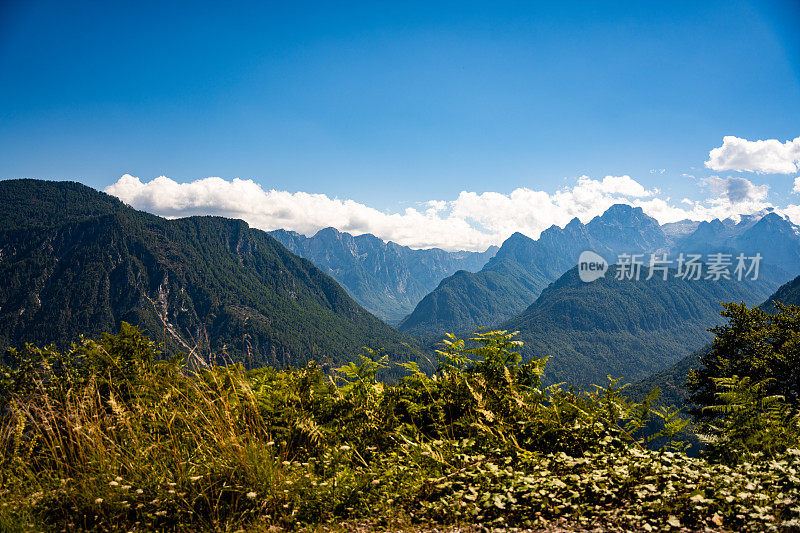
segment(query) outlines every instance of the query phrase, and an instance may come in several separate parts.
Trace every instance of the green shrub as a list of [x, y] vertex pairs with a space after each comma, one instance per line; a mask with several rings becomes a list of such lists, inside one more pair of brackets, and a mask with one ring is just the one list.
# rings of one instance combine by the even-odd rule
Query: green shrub
[[[407, 527], [418, 522], [538, 527], [554, 521], [634, 530], [718, 527], [753, 531], [799, 525], [797, 452], [790, 448], [773, 452], [771, 461], [748, 461], [729, 466], [685, 456], [673, 438], [685, 424], [672, 409], [652, 409], [653, 393], [642, 404], [626, 400], [616, 380], [588, 392], [539, 385], [546, 359], [522, 362], [514, 335], [501, 331], [479, 332], [469, 339], [446, 338], [435, 371], [427, 376], [414, 362], [400, 365], [409, 375], [390, 385], [375, 378], [390, 362], [372, 350], [329, 376], [312, 362], [302, 368], [246, 370], [240, 366], [188, 369], [179, 358], [165, 359], [141, 332], [125, 323], [117, 335], [106, 335], [100, 342], [86, 341], [66, 352], [31, 347], [13, 355], [17, 366], [3, 368], [0, 395], [0, 527], [7, 529], [124, 529], [181, 531], [286, 528], [368, 520], [376, 527]], [[658, 434], [648, 433], [654, 419], [662, 422]]]

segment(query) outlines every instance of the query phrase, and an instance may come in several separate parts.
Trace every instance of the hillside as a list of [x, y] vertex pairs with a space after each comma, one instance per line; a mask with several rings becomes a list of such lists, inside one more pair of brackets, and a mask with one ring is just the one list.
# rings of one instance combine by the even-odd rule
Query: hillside
[[516, 232], [501, 247], [504, 256], [493, 258], [479, 273], [460, 271], [442, 281], [436, 289], [422, 299], [411, 314], [402, 320], [398, 327], [402, 331], [410, 334], [438, 336], [450, 332], [472, 330], [481, 326], [490, 326], [526, 307], [551, 280], [537, 269], [506, 256], [510, 249], [526, 247], [530, 239]]
[[761, 307], [766, 310], [774, 309], [776, 301], [787, 305], [800, 305], [800, 275], [780, 287]]
[[316, 266], [339, 282], [360, 305], [388, 323], [395, 324], [412, 311], [418, 302], [427, 294], [436, 288], [440, 281], [460, 270], [475, 272], [481, 269], [499, 248], [492, 246], [484, 252], [469, 252], [463, 251], [449, 252], [439, 249], [414, 249], [391, 242], [385, 242], [370, 233], [356, 236], [330, 228], [324, 228], [310, 238], [292, 231], [276, 230], [269, 233], [294, 253], [309, 260]]
[[[666, 369], [659, 371], [631, 385], [628, 391], [632, 398], [642, 399], [647, 392], [657, 386], [663, 391], [660, 400], [662, 404], [681, 406], [688, 398], [689, 394], [685, 384], [690, 370], [697, 367], [703, 354], [708, 351], [710, 346], [706, 345], [700, 349], [681, 359]], [[798, 277], [782, 286], [761, 305], [762, 309], [770, 312], [775, 310], [775, 303], [779, 302], [788, 305], [800, 305], [800, 275]]]
[[701, 358], [710, 349], [710, 343], [701, 348], [684, 357], [669, 367], [654, 373], [636, 382], [632, 383], [625, 389], [625, 393], [631, 398], [641, 401], [649, 392], [658, 386], [660, 393], [657, 402], [661, 405], [683, 407], [689, 397], [689, 392], [685, 385], [690, 371], [699, 366]]
[[357, 305], [337, 283], [306, 260], [292, 254], [265, 232], [248, 227], [243, 221], [212, 217], [196, 217], [168, 220], [131, 209], [115, 199], [78, 184], [24, 180], [0, 182], [0, 196], [14, 200], [0, 205], [0, 219], [14, 221], [0, 232], [0, 275], [5, 282], [0, 287], [0, 350], [26, 342], [53, 343], [62, 347], [78, 340], [79, 334], [93, 335], [118, 329], [122, 321], [142, 326], [156, 341], [164, 342], [167, 351], [192, 351], [204, 358], [214, 357], [219, 361], [244, 361], [248, 366], [301, 364], [312, 358], [331, 365], [352, 358], [363, 346], [382, 347], [397, 355], [405, 338]]
[[647, 268], [642, 268], [642, 280], [615, 280], [616, 267], [612, 266], [604, 278], [591, 283], [580, 282], [575, 267], [542, 292], [541, 296], [525, 312], [499, 325], [500, 329], [520, 332], [519, 337], [525, 344], [523, 353], [527, 358], [549, 356], [546, 379], [549, 383], [565, 381], [572, 385], [586, 386], [605, 383], [608, 374], [631, 382], [668, 367], [690, 352], [703, 346], [712, 336], [705, 330], [720, 322], [719, 302], [742, 301], [751, 304], [763, 301], [775, 287], [769, 281], [744, 282], [676, 279], [671, 274], [665, 282], [659, 274], [645, 282]]

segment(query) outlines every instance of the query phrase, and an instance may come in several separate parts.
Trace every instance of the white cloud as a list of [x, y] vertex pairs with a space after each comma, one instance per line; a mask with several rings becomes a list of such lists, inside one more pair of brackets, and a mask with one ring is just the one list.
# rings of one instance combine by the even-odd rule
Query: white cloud
[[800, 137], [782, 143], [778, 140], [774, 139], [751, 141], [733, 136], [724, 136], [722, 146], [712, 149], [709, 153], [709, 160], [705, 162], [705, 166], [716, 171], [725, 171], [729, 170], [771, 174], [790, 174], [800, 170]]
[[758, 186], [742, 178], [708, 178], [702, 182], [712, 196], [704, 201], [681, 201], [682, 207], [671, 204], [669, 198], [659, 198], [657, 189], [648, 189], [629, 176], [609, 176], [598, 180], [582, 175], [574, 184], [551, 193], [524, 187], [507, 193], [462, 191], [454, 200], [433, 200], [392, 213], [383, 212], [352, 200], [333, 198], [323, 194], [266, 190], [251, 180], [234, 179], [229, 181], [214, 176], [182, 184], [163, 176], [147, 182], [126, 174], [105, 190], [133, 207], [168, 217], [211, 214], [243, 219], [254, 227], [266, 230], [282, 228], [310, 235], [328, 225], [353, 234], [371, 233], [381, 238], [416, 248], [437, 247], [447, 249], [483, 250], [493, 244], [499, 244], [516, 230], [536, 239], [542, 231], [552, 225], [565, 226], [574, 216], [586, 223], [617, 202], [637, 206], [662, 223], [686, 219], [705, 220], [755, 213], [772, 206], [766, 202], [767, 186]]
[[799, 176], [794, 179], [794, 187], [793, 185], [792, 193], [800, 193], [800, 176]]

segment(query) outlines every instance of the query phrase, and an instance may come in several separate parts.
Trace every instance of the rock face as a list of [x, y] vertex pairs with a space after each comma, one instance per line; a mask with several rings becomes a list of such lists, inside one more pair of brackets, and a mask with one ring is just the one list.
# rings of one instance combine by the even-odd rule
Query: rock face
[[0, 182], [0, 197], [10, 200], [0, 203], [0, 278], [0, 350], [26, 342], [64, 346], [76, 341], [81, 333], [90, 336], [118, 330], [121, 320], [141, 326], [169, 352], [182, 351], [220, 362], [241, 361], [249, 366], [299, 364], [313, 358], [323, 363], [335, 364], [353, 358], [363, 346], [384, 347], [391, 353], [401, 353], [404, 337], [356, 304], [337, 283], [306, 260], [296, 256], [263, 231], [251, 229], [245, 222], [217, 217], [196, 217], [168, 220], [131, 209], [115, 199], [78, 184], [19, 180]]
[[307, 237], [295, 232], [280, 230], [269, 232], [272, 236], [294, 253], [309, 260], [340, 283], [354, 299], [368, 310], [389, 323], [396, 323], [409, 313], [423, 297], [435, 288], [441, 280], [460, 270], [472, 272], [480, 270], [499, 248], [493, 246], [484, 252], [449, 252], [439, 249], [416, 250], [390, 242], [385, 242], [370, 234], [356, 236], [326, 227], [312, 237]]

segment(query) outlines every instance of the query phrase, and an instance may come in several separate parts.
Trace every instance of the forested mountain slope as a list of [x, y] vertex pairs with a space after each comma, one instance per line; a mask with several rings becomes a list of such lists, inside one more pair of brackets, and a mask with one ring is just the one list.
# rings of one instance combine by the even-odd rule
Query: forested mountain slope
[[500, 330], [520, 331], [519, 337], [524, 343], [523, 354], [527, 357], [550, 356], [546, 371], [546, 381], [586, 386], [605, 383], [608, 374], [631, 382], [668, 367], [692, 351], [701, 347], [711, 339], [706, 329], [720, 322], [720, 303], [732, 301], [753, 304], [763, 301], [774, 289], [774, 284], [765, 280], [751, 281], [719, 280], [687, 280], [675, 278], [673, 270], [665, 281], [660, 272], [647, 281], [648, 268], [643, 268], [640, 280], [616, 279], [618, 267], [612, 266], [605, 277], [590, 283], [584, 283], [578, 278], [577, 268], [573, 268], [542, 292], [541, 296], [525, 312], [499, 325]]
[[122, 320], [141, 326], [170, 351], [182, 350], [219, 361], [244, 361], [248, 366], [301, 364], [312, 358], [331, 365], [353, 357], [362, 346], [381, 347], [396, 355], [409, 352], [399, 346], [406, 338], [360, 307], [331, 277], [292, 253], [263, 231], [252, 229], [243, 221], [214, 217], [194, 217], [170, 220], [139, 212], [102, 193], [74, 183], [13, 180], [0, 182], [0, 197], [13, 200], [0, 203], [0, 220], [9, 221], [0, 231], [0, 341], [0, 349], [28, 342], [68, 345], [81, 334], [91, 335], [117, 330]]
[[[685, 385], [690, 370], [699, 366], [701, 357], [709, 350], [711, 345], [707, 345], [688, 355], [669, 367], [653, 374], [631, 385], [629, 392], [633, 398], [643, 398], [646, 393], [655, 387], [659, 387], [662, 392], [660, 401], [667, 405], [681, 405], [688, 399], [689, 393]], [[782, 286], [759, 307], [771, 313], [776, 310], [775, 303], [779, 302], [788, 305], [800, 305], [800, 275], [798, 277]]]

